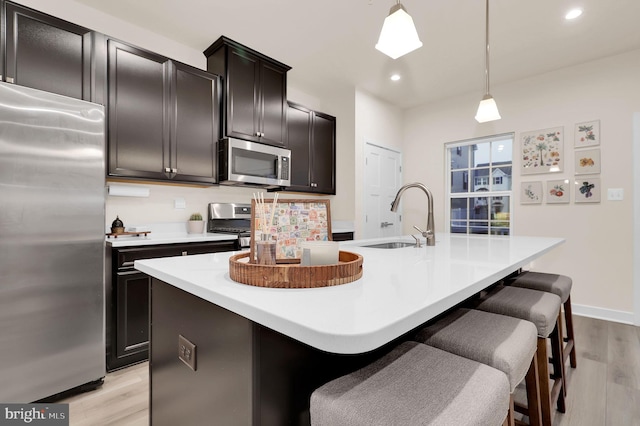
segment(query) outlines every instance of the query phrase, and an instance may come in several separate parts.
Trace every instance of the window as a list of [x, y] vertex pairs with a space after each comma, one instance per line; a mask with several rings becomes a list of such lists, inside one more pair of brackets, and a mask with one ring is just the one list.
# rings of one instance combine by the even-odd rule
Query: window
[[479, 186], [488, 186], [488, 177], [476, 177], [475, 179], [475, 183], [476, 187]]
[[448, 183], [448, 223], [451, 233], [492, 234], [509, 235], [511, 222], [512, 180], [512, 157], [513, 133], [446, 144], [449, 182]]

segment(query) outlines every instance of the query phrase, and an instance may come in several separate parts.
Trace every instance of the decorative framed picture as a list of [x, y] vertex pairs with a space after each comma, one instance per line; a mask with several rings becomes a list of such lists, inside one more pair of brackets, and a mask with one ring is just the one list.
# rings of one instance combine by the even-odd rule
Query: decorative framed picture
[[575, 156], [575, 175], [592, 174], [598, 174], [601, 172], [600, 149], [596, 148], [597, 149], [580, 150], [576, 150], [574, 154]]
[[571, 185], [570, 180], [566, 179], [564, 180], [551, 180], [547, 181], [546, 196], [546, 204], [553, 204], [570, 203], [570, 197]]
[[521, 143], [521, 172], [523, 175], [534, 174], [559, 172], [563, 170], [564, 153], [563, 155], [564, 135], [563, 127], [557, 127], [546, 129], [521, 133], [520, 137]]
[[574, 140], [574, 144], [575, 148], [580, 148], [585, 147], [596, 146], [600, 144], [600, 120], [588, 121], [590, 122], [579, 123], [575, 125]]
[[601, 199], [601, 187], [600, 178], [592, 178], [588, 176], [583, 177], [585, 178], [576, 178], [575, 183], [575, 203], [599, 203]]
[[520, 200], [521, 204], [541, 204], [543, 196], [542, 189], [542, 181], [534, 181], [532, 182], [521, 182], [521, 189]]
[[300, 259], [302, 254], [301, 241], [327, 241], [332, 240], [331, 228], [330, 201], [326, 199], [278, 199], [275, 205], [275, 212], [271, 216], [271, 210], [273, 203], [273, 199], [264, 199], [264, 216], [272, 223], [263, 225], [261, 214], [256, 207], [256, 202], [252, 199], [251, 222], [252, 230], [251, 234], [250, 259], [255, 259], [255, 241], [261, 240], [261, 236], [266, 230], [276, 242], [276, 260], [286, 264], [286, 260]]

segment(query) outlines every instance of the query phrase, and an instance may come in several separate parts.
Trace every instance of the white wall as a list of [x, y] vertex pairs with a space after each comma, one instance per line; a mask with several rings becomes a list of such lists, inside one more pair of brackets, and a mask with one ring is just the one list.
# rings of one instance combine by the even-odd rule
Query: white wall
[[355, 172], [354, 176], [355, 190], [355, 225], [356, 239], [362, 235], [364, 199], [363, 187], [364, 179], [364, 147], [366, 143], [370, 143], [402, 152], [403, 138], [403, 115], [401, 109], [381, 100], [362, 90], [357, 90], [355, 97], [355, 154], [353, 166]]
[[[436, 208], [436, 229], [445, 231], [444, 214], [445, 203], [444, 146], [446, 142], [515, 131], [514, 162], [514, 194], [513, 235], [554, 236], [566, 238], [566, 243], [532, 265], [532, 269], [567, 274], [573, 278], [572, 302], [577, 305], [576, 312], [633, 323], [633, 214], [632, 116], [640, 107], [640, 50], [560, 70], [509, 84], [492, 87], [492, 93], [497, 101], [503, 120], [478, 125], [473, 118], [481, 93], [469, 95], [406, 110], [404, 150], [412, 155], [405, 155], [404, 168], [405, 181], [422, 181], [433, 190]], [[521, 181], [574, 178], [573, 136], [575, 123], [600, 119], [603, 199], [597, 204], [540, 205], [520, 205], [518, 196]], [[520, 176], [519, 133], [526, 131], [549, 128], [564, 125], [565, 140], [563, 173]], [[424, 207], [417, 200], [414, 209], [405, 209], [405, 228], [423, 221]], [[607, 201], [606, 188], [624, 188], [624, 201]]]

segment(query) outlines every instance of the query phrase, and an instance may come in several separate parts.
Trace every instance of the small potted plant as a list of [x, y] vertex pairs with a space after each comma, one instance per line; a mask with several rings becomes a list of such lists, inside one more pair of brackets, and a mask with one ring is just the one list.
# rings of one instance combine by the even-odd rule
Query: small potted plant
[[187, 222], [188, 228], [188, 234], [202, 234], [204, 231], [204, 227], [205, 223], [201, 214], [199, 213], [193, 213], [190, 217], [188, 223]]

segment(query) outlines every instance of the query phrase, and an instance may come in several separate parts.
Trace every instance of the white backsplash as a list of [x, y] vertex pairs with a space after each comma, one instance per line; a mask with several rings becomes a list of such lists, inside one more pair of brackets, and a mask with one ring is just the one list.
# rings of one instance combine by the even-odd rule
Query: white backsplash
[[[114, 196], [106, 194], [105, 226], [108, 233], [114, 219], [118, 216], [122, 221], [126, 228], [132, 226], [176, 226], [180, 224], [186, 231], [186, 222], [193, 213], [200, 213], [206, 221], [208, 204], [212, 202], [227, 203], [250, 203], [254, 193], [265, 192], [265, 198], [270, 198], [274, 195], [257, 188], [242, 188], [223, 186], [206, 187], [165, 185], [150, 183], [127, 183], [113, 182], [114, 185], [127, 186], [134, 190], [138, 189], [148, 189], [149, 197]], [[281, 193], [279, 198], [294, 198], [298, 199], [313, 198], [324, 198], [321, 196], [307, 195], [295, 193]], [[353, 222], [337, 220], [332, 220], [332, 228], [347, 229], [353, 229]], [[185, 208], [175, 209], [175, 199], [184, 200]]]

